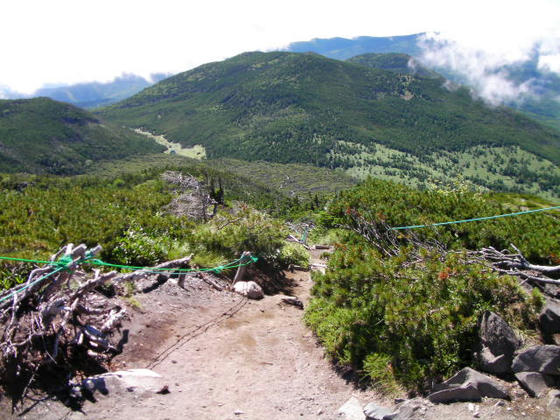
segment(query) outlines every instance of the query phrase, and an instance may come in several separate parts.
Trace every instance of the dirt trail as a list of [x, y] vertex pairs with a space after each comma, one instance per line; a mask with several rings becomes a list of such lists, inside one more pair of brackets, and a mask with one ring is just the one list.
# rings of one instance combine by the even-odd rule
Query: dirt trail
[[[72, 412], [59, 404], [42, 405], [28, 414], [25, 418], [76, 418], [113, 419], [118, 418], [141, 419], [341, 419], [336, 410], [353, 395], [364, 403], [371, 401], [383, 402], [371, 391], [360, 391], [336, 373], [311, 332], [303, 323], [303, 311], [293, 306], [282, 303], [282, 294], [267, 296], [259, 301], [250, 301], [228, 292], [217, 292], [203, 283], [191, 285], [187, 291], [167, 283], [156, 291], [139, 297], [143, 314], [133, 317], [133, 323], [124, 326], [129, 330], [129, 344], [124, 353], [115, 360], [114, 369], [150, 367], [163, 377], [170, 390], [169, 394], [95, 396], [99, 401], [85, 404], [82, 412]], [[287, 274], [292, 286], [290, 293], [307, 303], [312, 283], [309, 272], [297, 272]], [[312, 259], [317, 263], [319, 252], [313, 252]]]

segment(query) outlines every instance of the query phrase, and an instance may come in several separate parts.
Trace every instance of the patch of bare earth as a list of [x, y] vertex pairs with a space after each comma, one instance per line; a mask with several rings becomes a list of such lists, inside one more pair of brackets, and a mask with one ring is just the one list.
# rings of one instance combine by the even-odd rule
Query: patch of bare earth
[[[123, 352], [113, 360], [112, 369], [150, 368], [162, 376], [170, 392], [165, 394], [131, 392], [127, 394], [107, 395], [95, 394], [96, 402], [86, 402], [81, 411], [72, 411], [58, 403], [52, 402], [39, 404], [22, 418], [114, 419], [119, 418], [136, 419], [331, 419], [338, 418], [337, 409], [353, 395], [365, 403], [371, 401], [384, 402], [371, 391], [362, 391], [336, 373], [311, 332], [304, 324], [302, 310], [282, 302], [282, 294], [268, 295], [260, 301], [254, 301], [226, 291], [218, 291], [200, 279], [192, 278], [183, 290], [171, 280], [149, 293], [138, 293], [134, 297], [140, 304], [137, 309], [130, 308], [132, 316], [123, 326], [127, 340]], [[309, 273], [300, 271], [286, 274], [287, 292], [307, 303], [312, 282]]]

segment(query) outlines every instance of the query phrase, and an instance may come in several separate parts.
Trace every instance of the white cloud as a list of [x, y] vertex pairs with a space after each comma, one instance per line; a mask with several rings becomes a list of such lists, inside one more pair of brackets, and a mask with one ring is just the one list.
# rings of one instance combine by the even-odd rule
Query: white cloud
[[498, 53], [509, 60], [514, 58], [536, 39], [547, 39], [552, 31], [560, 38], [560, 5], [557, 0], [507, 1], [503, 0], [459, 2], [436, 0], [390, 2], [374, 0], [347, 0], [343, 2], [330, 0], [284, 0], [281, 4], [254, 0], [216, 0], [196, 1], [160, 0], [156, 2], [145, 0], [50, 0], [20, 0], [0, 2], [0, 33], [2, 61], [0, 68], [0, 83], [16, 90], [29, 92], [46, 83], [74, 83], [93, 80], [109, 81], [126, 71], [147, 77], [154, 72], [179, 72], [210, 61], [220, 60], [245, 51], [279, 48], [295, 41], [304, 41], [313, 38], [402, 35], [437, 30], [451, 40], [473, 49], [480, 48], [492, 55]]
[[545, 69], [553, 72], [560, 73], [560, 54], [552, 54], [550, 55], [541, 55], [539, 58], [538, 67], [541, 69]]

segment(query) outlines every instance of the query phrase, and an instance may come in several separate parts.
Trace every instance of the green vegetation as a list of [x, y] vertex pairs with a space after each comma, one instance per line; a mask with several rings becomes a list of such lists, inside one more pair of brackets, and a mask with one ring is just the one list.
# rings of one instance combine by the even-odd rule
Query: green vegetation
[[370, 179], [359, 186], [340, 194], [319, 217], [323, 229], [345, 227], [345, 231], [338, 230], [338, 242], [334, 253], [329, 257], [327, 273], [315, 275], [314, 297], [306, 313], [307, 322], [317, 334], [329, 354], [341, 364], [351, 366], [387, 392], [395, 392], [402, 387], [422, 390], [430, 388], [430, 381], [441, 379], [468, 365], [472, 366], [478, 316], [485, 310], [492, 310], [500, 314], [518, 330], [533, 329], [543, 300], [539, 292], [528, 295], [513, 278], [499, 275], [476, 263], [469, 262], [465, 250], [489, 246], [504, 249], [514, 242], [531, 260], [557, 264], [560, 253], [560, 227], [558, 213], [540, 213], [508, 218], [414, 230], [415, 240], [430, 244], [436, 239], [443, 247], [456, 251], [443, 253], [439, 247], [418, 248], [406, 242], [409, 231], [399, 231], [400, 251], [396, 256], [386, 256], [360, 235], [354, 233], [357, 217], [369, 222], [382, 221], [390, 226], [424, 224], [499, 214], [520, 209], [518, 205], [534, 204], [538, 207], [551, 203], [508, 195], [480, 194], [466, 189], [421, 191], [390, 182]]
[[0, 100], [0, 172], [14, 172], [19, 171], [56, 174], [71, 174], [83, 172], [85, 168], [94, 166], [96, 161], [104, 159], [121, 159], [129, 156], [164, 151], [163, 147], [148, 139], [123, 128], [102, 122], [98, 118], [87, 112], [73, 106], [53, 101], [45, 97], [27, 100]]
[[[444, 88], [441, 80], [396, 73], [362, 65], [328, 59], [315, 54], [276, 53], [248, 53], [217, 63], [207, 64], [165, 80], [124, 101], [100, 111], [100, 115], [118, 123], [160, 134], [187, 147], [199, 144], [205, 148], [208, 158], [235, 158], [252, 161], [259, 160], [283, 163], [304, 163], [332, 168], [341, 168], [368, 173], [368, 167], [376, 165], [375, 150], [378, 146], [406, 154], [428, 166], [441, 155], [450, 155], [451, 162], [459, 154], [485, 153], [496, 148], [519, 149], [532, 159], [547, 159], [557, 168], [560, 161], [560, 133], [506, 108], [490, 108], [481, 101], [473, 100], [469, 91], [463, 87], [453, 92]], [[516, 181], [509, 187], [507, 177], [520, 178], [530, 184], [523, 164], [501, 171], [489, 168], [497, 179], [486, 179], [484, 174], [472, 174], [483, 185], [492, 185], [503, 181], [503, 190], [516, 189], [520, 183]], [[429, 182], [430, 174], [404, 161], [416, 183]], [[540, 192], [541, 185], [523, 185], [521, 190]], [[436, 168], [439, 177], [447, 179], [447, 171]], [[557, 185], [554, 176], [543, 181], [548, 185]]]
[[[149, 265], [195, 253], [193, 263], [202, 266], [220, 265], [238, 257], [242, 251], [249, 250], [269, 264], [280, 267], [290, 264], [306, 265], [307, 256], [289, 247], [283, 250], [287, 230], [281, 222], [254, 208], [267, 209], [276, 214], [287, 214], [291, 211], [300, 212], [312, 207], [305, 198], [289, 197], [268, 187], [228, 172], [211, 168], [197, 161], [182, 158], [174, 160], [179, 166], [171, 167], [166, 159], [160, 160], [161, 166], [137, 171], [145, 162], [132, 162], [129, 172], [124, 171], [117, 175], [109, 171], [112, 177], [104, 176], [49, 177], [33, 175], [3, 175], [0, 179], [0, 255], [46, 259], [61, 246], [69, 242], [103, 246], [102, 259], [109, 262], [137, 265]], [[223, 208], [209, 223], [196, 223], [186, 218], [166, 214], [163, 209], [177, 193], [172, 187], [161, 181], [160, 176], [165, 169], [179, 170], [199, 178], [208, 185], [221, 186], [225, 193], [225, 202], [228, 208]], [[9, 285], [22, 280], [31, 267], [27, 264], [0, 263], [0, 277]]]
[[369, 67], [376, 68], [402, 74], [410, 74], [419, 77], [433, 78], [440, 79], [443, 84], [444, 78], [437, 73], [425, 67], [412, 57], [410, 55], [399, 53], [388, 53], [384, 54], [378, 53], [369, 53], [350, 58], [345, 61], [349, 62], [364, 65]]
[[391, 180], [424, 189], [433, 184], [452, 185], [459, 177], [485, 190], [526, 192], [540, 195], [550, 199], [560, 199], [560, 167], [547, 160], [543, 159], [516, 146], [505, 146], [499, 147], [477, 146], [458, 152], [439, 151], [418, 157], [412, 154], [403, 152], [380, 145], [366, 146], [349, 142], [340, 142], [340, 151], [331, 155], [338, 161], [347, 174], [362, 180], [369, 176], [382, 179]]
[[277, 53], [246, 53], [219, 63], [207, 64], [165, 80], [124, 101], [105, 109], [101, 114], [112, 120], [135, 127], [141, 127], [164, 135], [170, 140], [186, 145], [203, 144], [209, 157], [236, 157], [248, 160], [262, 159], [284, 163], [300, 162], [326, 166], [339, 166], [328, 157], [341, 140], [367, 145], [379, 143], [418, 155], [437, 150], [462, 150], [477, 145], [517, 145], [556, 163], [560, 162], [560, 134], [505, 108], [492, 109], [473, 99], [465, 88], [451, 92], [441, 86], [441, 81], [396, 74], [360, 65], [332, 60], [313, 54]]

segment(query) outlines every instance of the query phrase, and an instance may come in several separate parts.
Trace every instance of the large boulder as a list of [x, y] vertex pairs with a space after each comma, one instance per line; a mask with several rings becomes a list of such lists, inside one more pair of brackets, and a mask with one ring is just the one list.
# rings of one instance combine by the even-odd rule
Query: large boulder
[[544, 339], [548, 342], [552, 342], [552, 336], [555, 334], [560, 333], [560, 304], [556, 301], [549, 300], [540, 315], [539, 320], [540, 328]]
[[498, 315], [489, 311], [485, 311], [479, 319], [479, 328], [480, 350], [477, 354], [478, 361], [482, 370], [491, 373], [498, 374], [502, 374], [510, 372], [514, 354], [521, 344], [511, 327]]
[[464, 368], [451, 378], [444, 382], [433, 387], [434, 392], [427, 397], [433, 403], [444, 403], [456, 401], [480, 401], [482, 397], [509, 399], [510, 397], [506, 388], [493, 379], [471, 368]]
[[130, 370], [110, 372], [83, 379], [80, 389], [75, 390], [76, 393], [83, 392], [92, 396], [98, 393], [109, 396], [112, 395], [127, 395], [133, 392], [137, 392], [141, 394], [145, 394], [164, 393], [168, 392], [168, 388], [162, 376], [148, 369], [130, 369]]
[[538, 398], [542, 396], [548, 392], [550, 387], [554, 386], [555, 382], [554, 377], [537, 372], [519, 372], [515, 374], [515, 376], [522, 387], [530, 396]]
[[234, 284], [234, 291], [250, 299], [263, 299], [264, 295], [262, 288], [254, 281], [240, 281]]
[[515, 373], [522, 372], [539, 372], [544, 374], [560, 376], [560, 346], [552, 345], [540, 345], [529, 348], [517, 355], [513, 361], [512, 369]]

